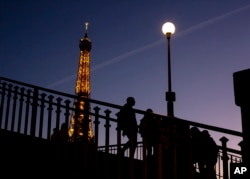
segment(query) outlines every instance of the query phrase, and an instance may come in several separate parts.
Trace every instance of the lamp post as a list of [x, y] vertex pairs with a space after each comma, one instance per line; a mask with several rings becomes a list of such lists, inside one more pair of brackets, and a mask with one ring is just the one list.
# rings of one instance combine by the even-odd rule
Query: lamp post
[[175, 116], [174, 115], [174, 107], [173, 103], [175, 100], [175, 92], [172, 92], [172, 88], [171, 73], [171, 64], [170, 47], [170, 40], [172, 33], [173, 35], [175, 31], [175, 27], [174, 24], [170, 22], [165, 22], [167, 23], [163, 24], [162, 29], [163, 34], [165, 35], [167, 39], [167, 43], [168, 59], [167, 58], [168, 64], [168, 91], [166, 92], [167, 110], [167, 115], [171, 117]]
[[165, 158], [165, 160], [170, 166], [169, 170], [166, 173], [167, 178], [176, 179], [180, 179], [185, 178], [189, 179], [193, 178], [193, 165], [190, 156], [191, 149], [189, 144], [190, 144], [189, 140], [185, 137], [189, 134], [189, 125], [179, 122], [174, 116], [174, 107], [173, 103], [176, 99], [175, 92], [172, 91], [171, 70], [171, 66], [170, 43], [170, 37], [175, 33], [175, 28], [174, 24], [170, 22], [166, 22], [162, 27], [162, 33], [166, 36], [167, 40], [167, 46], [168, 78], [168, 91], [166, 92], [167, 110], [167, 114], [170, 119], [165, 123], [163, 123], [163, 128], [167, 129], [169, 137], [169, 146], [167, 151], [169, 157]]
[[[166, 92], [167, 110], [167, 115], [170, 117], [174, 117], [174, 107], [173, 103], [175, 100], [175, 94], [172, 90], [171, 71], [171, 64], [170, 45], [170, 41], [171, 35], [175, 32], [175, 28], [174, 24], [170, 22], [165, 22], [167, 23], [163, 24], [162, 29], [163, 34], [166, 36], [167, 40], [167, 51], [168, 79], [168, 91]], [[176, 132], [176, 125], [174, 124], [173, 123], [170, 127], [170, 154], [171, 158], [165, 160], [170, 160], [172, 167], [170, 171], [169, 173], [168, 171], [168, 176], [173, 179], [177, 179], [177, 155]]]

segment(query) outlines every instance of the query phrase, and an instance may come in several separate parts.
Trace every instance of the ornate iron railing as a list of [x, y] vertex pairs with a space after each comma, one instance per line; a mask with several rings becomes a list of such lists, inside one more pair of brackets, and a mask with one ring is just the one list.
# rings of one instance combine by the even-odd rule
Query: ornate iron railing
[[[23, 134], [28, 136], [50, 140], [53, 128], [59, 128], [62, 123], [69, 124], [73, 112], [77, 113], [74, 108], [74, 101], [80, 97], [64, 93], [29, 84], [2, 77], [0, 77], [0, 129]], [[89, 103], [90, 103], [91, 108], [88, 115], [90, 115], [93, 121], [94, 141], [95, 145], [98, 146], [98, 150], [107, 153], [117, 154], [122, 145], [127, 140], [121, 136], [121, 132], [117, 128], [117, 117], [116, 115], [122, 106], [91, 99], [82, 99]], [[179, 123], [183, 123], [189, 127], [194, 126], [205, 129], [211, 132], [216, 132], [221, 134], [221, 139], [220, 151], [216, 168], [218, 178], [229, 179], [229, 162], [241, 162], [241, 152], [237, 150], [228, 148], [227, 145], [228, 139], [222, 136], [229, 135], [239, 137], [239, 143], [242, 138], [242, 133], [240, 132], [209, 125], [199, 123], [177, 118], [174, 119]], [[139, 141], [136, 152], [136, 158], [139, 160], [143, 160], [143, 153], [142, 140], [138, 134]], [[136, 114], [138, 119], [142, 118], [146, 111], [135, 109]], [[153, 114], [161, 120], [166, 120], [169, 118], [163, 115]]]

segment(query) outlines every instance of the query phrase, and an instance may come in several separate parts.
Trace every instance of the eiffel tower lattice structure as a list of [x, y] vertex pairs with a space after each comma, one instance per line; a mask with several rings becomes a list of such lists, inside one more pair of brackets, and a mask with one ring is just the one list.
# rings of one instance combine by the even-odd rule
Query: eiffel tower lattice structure
[[[85, 136], [84, 131], [86, 131], [88, 138], [88, 140], [92, 140], [94, 136], [92, 127], [92, 123], [91, 116], [85, 117], [83, 111], [88, 109], [85, 108], [91, 109], [90, 108], [89, 104], [84, 104], [87, 102], [82, 99], [89, 99], [90, 97], [90, 51], [92, 47], [92, 45], [91, 41], [88, 37], [88, 22], [86, 22], [85, 25], [85, 34], [84, 38], [81, 38], [79, 43], [80, 53], [78, 69], [77, 76], [75, 91], [76, 94], [79, 98], [75, 100], [74, 105], [75, 110], [74, 111], [79, 111], [79, 114], [76, 115], [75, 112], [72, 115], [69, 128], [69, 136], [71, 141], [74, 140], [82, 139], [83, 136]], [[88, 122], [88, 129], [84, 130], [83, 127], [86, 122]], [[88, 120], [89, 121], [84, 121], [84, 120]]]

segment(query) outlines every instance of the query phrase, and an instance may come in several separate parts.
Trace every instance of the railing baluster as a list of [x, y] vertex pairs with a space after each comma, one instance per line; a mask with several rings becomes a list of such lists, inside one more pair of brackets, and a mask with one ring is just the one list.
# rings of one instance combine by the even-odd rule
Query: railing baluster
[[4, 107], [5, 95], [6, 87], [7, 83], [3, 82], [2, 85], [1, 99], [0, 110], [0, 129], [2, 125], [3, 111]]
[[89, 139], [89, 133], [90, 121], [91, 116], [90, 115], [90, 105], [89, 100], [85, 99], [84, 100], [84, 112], [83, 110], [84, 117], [82, 125], [83, 125], [83, 135], [84, 133], [83, 137], [85, 142], [87, 142]]
[[221, 139], [220, 137], [221, 144], [222, 142], [222, 153], [223, 169], [223, 179], [228, 179], [228, 159], [229, 159], [227, 155], [227, 145], [228, 139], [226, 137], [222, 137]]
[[106, 160], [105, 158], [105, 163], [106, 171], [105, 169], [106, 175], [106, 176], [104, 177], [109, 178], [109, 171], [110, 169], [109, 164], [109, 160], [108, 156], [109, 152], [109, 145], [110, 129], [110, 115], [111, 111], [107, 109], [108, 110], [103, 111], [105, 112], [105, 126], [104, 124], [105, 130], [105, 153], [107, 156]]
[[49, 105], [47, 109], [48, 109], [48, 122], [47, 127], [48, 125], [47, 135], [47, 139], [50, 139], [51, 133], [51, 128], [52, 114], [53, 106], [52, 108], [53, 102], [53, 100], [54, 96], [50, 95], [48, 96], [49, 100]]
[[104, 122], [106, 122], [104, 126], [105, 128], [105, 147], [106, 145], [105, 150], [105, 151], [108, 155], [109, 151], [109, 144], [110, 130], [110, 125], [111, 127], [110, 122], [110, 115], [111, 111], [109, 110], [105, 110], [106, 117], [106, 121]]
[[60, 98], [55, 99], [57, 100], [57, 103], [56, 107], [57, 105], [56, 114], [56, 128], [58, 128], [59, 130], [60, 120], [60, 115], [61, 111], [60, 107], [61, 109], [61, 104], [62, 98], [58, 97]]
[[[121, 179], [121, 174], [122, 176], [121, 171], [122, 173], [121, 162], [121, 156], [122, 158], [121, 154], [122, 156], [121, 149], [121, 130], [118, 121], [117, 122], [117, 129], [116, 127], [117, 133], [117, 156], [118, 154], [117, 159], [117, 179]], [[118, 117], [119, 113], [116, 113], [116, 117], [117, 115], [116, 119], [118, 119]]]
[[[70, 100], [65, 100], [64, 103], [66, 104], [65, 109], [65, 114], [64, 112], [65, 118], [65, 122], [67, 126], [69, 126], [69, 122], [70, 112]], [[70, 140], [69, 138], [68, 141]]]
[[70, 100], [66, 100], [65, 103], [66, 104], [65, 111], [65, 122], [68, 126], [69, 124], [69, 118], [70, 114], [69, 109], [70, 111], [69, 107], [70, 109]]
[[[84, 153], [83, 158], [83, 165], [84, 169], [87, 169], [88, 163], [89, 163], [91, 159], [89, 155], [90, 151], [89, 150], [89, 142], [90, 138], [89, 137], [89, 132], [88, 134], [90, 125], [89, 123], [90, 121], [90, 106], [89, 101], [85, 98], [83, 99], [84, 105], [84, 109], [83, 113], [82, 112], [82, 110], [80, 113], [85, 115], [84, 116], [82, 124], [83, 136], [82, 140], [83, 139], [82, 143], [83, 142]], [[79, 109], [81, 110], [83, 109]]]
[[38, 99], [38, 88], [34, 88], [33, 93], [32, 109], [31, 119], [30, 134], [33, 137], [35, 137], [36, 127], [37, 115]]
[[99, 116], [99, 111], [100, 109], [97, 105], [95, 108], [94, 106], [95, 116], [94, 123], [95, 127], [94, 142], [94, 154], [93, 158], [94, 162], [94, 171], [96, 171], [93, 177], [96, 178], [97, 178], [97, 174], [100, 172], [100, 168], [97, 166], [99, 166], [98, 153], [98, 149], [97, 149], [99, 142], [99, 123], [100, 125]]
[[80, 108], [79, 110], [80, 103], [78, 99], [74, 102], [74, 105], [75, 107], [73, 112], [74, 116], [73, 114], [74, 124], [74, 130], [73, 137], [73, 141], [77, 141], [78, 140], [77, 137], [78, 123], [79, 123], [78, 119], [80, 118]]
[[17, 95], [19, 87], [17, 86], [15, 86], [14, 89], [13, 104], [12, 110], [12, 114], [11, 129], [12, 133], [14, 130], [15, 123], [16, 111], [17, 97]]
[[21, 130], [22, 116], [23, 112], [23, 108], [24, 96], [24, 92], [25, 88], [22, 87], [20, 90], [21, 91], [20, 95], [20, 99], [18, 100], [20, 101], [19, 106], [19, 110], [18, 121], [18, 125], [17, 132], [19, 133]]
[[46, 94], [44, 93], [42, 93], [41, 96], [40, 112], [40, 118], [39, 133], [39, 138], [42, 138], [43, 130], [44, 115], [45, 101]]
[[94, 109], [95, 113], [95, 118], [94, 122], [95, 126], [95, 138], [94, 136], [95, 140], [95, 145], [98, 146], [99, 140], [99, 123], [100, 125], [99, 116], [99, 112], [100, 108], [96, 106]]
[[25, 118], [24, 133], [26, 136], [27, 134], [28, 128], [28, 124], [29, 120], [28, 122], [29, 115], [30, 101], [30, 96], [31, 90], [29, 89], [27, 90], [26, 105]]
[[11, 84], [8, 85], [9, 89], [8, 87], [7, 101], [6, 112], [5, 121], [5, 125], [6, 126], [3, 128], [7, 130], [8, 126], [9, 114], [10, 106], [11, 92], [13, 85]]
[[220, 156], [220, 152], [218, 153], [217, 162], [217, 166], [216, 164], [217, 170], [215, 171], [219, 171], [217, 173], [217, 175], [219, 178], [220, 179], [221, 177], [221, 163]]

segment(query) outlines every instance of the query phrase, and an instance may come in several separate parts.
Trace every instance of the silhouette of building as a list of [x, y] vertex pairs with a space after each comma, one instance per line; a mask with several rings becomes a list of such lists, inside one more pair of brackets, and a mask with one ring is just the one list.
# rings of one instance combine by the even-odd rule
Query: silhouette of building
[[[80, 50], [79, 64], [78, 68], [76, 84], [75, 91], [76, 94], [79, 98], [75, 100], [74, 107], [78, 113], [74, 112], [71, 119], [70, 124], [69, 131], [69, 135], [71, 139], [80, 139], [85, 135], [84, 132], [86, 132], [89, 140], [91, 140], [93, 137], [92, 123], [91, 116], [84, 116], [84, 112], [82, 111], [86, 110], [86, 108], [90, 109], [90, 107], [88, 101], [83, 99], [89, 99], [90, 97], [90, 51], [92, 47], [92, 45], [91, 41], [88, 37], [88, 22], [86, 22], [85, 25], [85, 34], [84, 38], [82, 38], [81, 37], [79, 46]], [[88, 127], [87, 129], [83, 129], [83, 124], [84, 122], [89, 123]], [[84, 120], [88, 120], [89, 121], [84, 121]]]
[[238, 71], [233, 73], [234, 95], [235, 99], [235, 103], [239, 108], [240, 106], [241, 113], [243, 140], [242, 145], [241, 143], [242, 150], [243, 162], [248, 166], [246, 167], [250, 168], [250, 157], [249, 153], [250, 147], [250, 131], [248, 126], [250, 118], [250, 68], [244, 70]]

